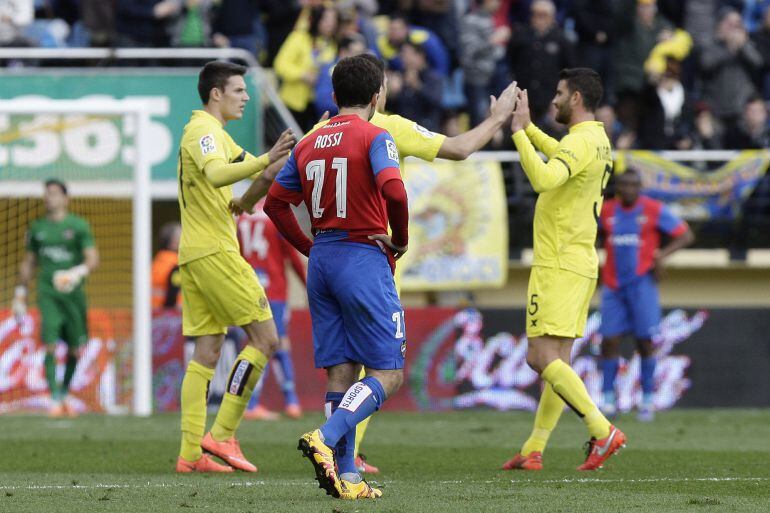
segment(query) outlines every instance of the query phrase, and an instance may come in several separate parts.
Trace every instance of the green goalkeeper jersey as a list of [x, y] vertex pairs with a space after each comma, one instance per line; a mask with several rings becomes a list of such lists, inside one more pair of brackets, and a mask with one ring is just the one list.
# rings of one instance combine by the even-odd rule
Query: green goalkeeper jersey
[[[72, 214], [68, 214], [62, 221], [54, 221], [47, 218], [41, 218], [33, 222], [28, 229], [27, 238], [27, 250], [35, 254], [38, 266], [37, 290], [39, 295], [45, 294], [62, 295], [53, 287], [53, 276], [56, 271], [69, 269], [83, 263], [84, 259], [83, 254], [84, 249], [95, 246], [90, 224], [84, 219]], [[82, 283], [72, 292], [79, 292], [83, 289]]]

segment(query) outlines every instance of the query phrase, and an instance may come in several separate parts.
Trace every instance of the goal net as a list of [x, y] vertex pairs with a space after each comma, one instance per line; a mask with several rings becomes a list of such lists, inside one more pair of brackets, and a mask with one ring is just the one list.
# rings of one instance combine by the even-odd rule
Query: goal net
[[[0, 236], [3, 242], [0, 246], [0, 413], [19, 411], [46, 411], [51, 401], [44, 369], [45, 348], [41, 341], [41, 320], [37, 302], [37, 270], [29, 285], [27, 314], [19, 318], [12, 313], [11, 304], [19, 275], [19, 267], [26, 250], [26, 232], [31, 222], [46, 215], [43, 199], [44, 180], [54, 178], [66, 183], [69, 193], [69, 211], [90, 223], [101, 264], [86, 280], [88, 334], [70, 386], [68, 407], [80, 412], [132, 413], [145, 416], [151, 413], [151, 331], [149, 299], [151, 224], [150, 169], [144, 154], [149, 142], [146, 137], [150, 114], [142, 101], [89, 99], [85, 100], [30, 99], [0, 100]], [[61, 383], [67, 350], [61, 340], [56, 348], [57, 376]]]

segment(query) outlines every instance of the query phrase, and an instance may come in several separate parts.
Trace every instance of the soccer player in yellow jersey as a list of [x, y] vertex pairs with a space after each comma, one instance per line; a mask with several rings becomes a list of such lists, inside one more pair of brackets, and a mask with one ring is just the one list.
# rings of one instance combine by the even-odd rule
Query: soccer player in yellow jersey
[[[501, 94], [499, 98], [491, 98], [490, 114], [482, 123], [467, 132], [451, 137], [429, 131], [415, 122], [401, 116], [384, 114], [387, 92], [387, 78], [385, 78], [380, 91], [377, 109], [370, 121], [375, 126], [386, 129], [394, 139], [400, 158], [400, 170], [404, 170], [404, 158], [411, 156], [427, 161], [433, 161], [436, 157], [451, 160], [463, 160], [486, 145], [510, 117], [516, 100], [516, 81], [509, 85]], [[361, 472], [375, 473], [380, 472], [378, 468], [367, 463], [358, 451], [371, 417], [358, 424], [356, 434], [356, 465]], [[250, 194], [251, 190], [236, 202], [238, 207], [234, 212], [251, 211], [257, 199]], [[359, 55], [369, 60], [384, 71], [385, 67], [381, 60], [369, 54]], [[395, 279], [397, 291], [400, 295], [400, 267], [397, 266]], [[329, 120], [323, 119], [313, 127], [310, 133], [325, 125]], [[361, 378], [365, 377], [362, 370]]]
[[[556, 120], [568, 126], [570, 132], [559, 141], [548, 136], [531, 123], [526, 90], [520, 91], [511, 124], [514, 142], [520, 154], [522, 168], [539, 196], [535, 207], [534, 226], [534, 257], [528, 288], [526, 327], [528, 342], [527, 363], [538, 372], [545, 383], [535, 417], [534, 429], [518, 454], [503, 465], [505, 469], [538, 470], [542, 468], [542, 453], [566, 403], [585, 423], [591, 436], [586, 459], [578, 470], [596, 470], [625, 443], [626, 437], [604, 417], [592, 400], [580, 378], [570, 366], [572, 345], [583, 334], [590, 302], [596, 285], [598, 265], [595, 243], [604, 190], [612, 172], [611, 148], [602, 124], [596, 121], [594, 114], [603, 93], [599, 75], [589, 68], [562, 69], [553, 103], [557, 110]], [[537, 147], [549, 160], [545, 164], [536, 152]]]
[[[279, 340], [266, 296], [253, 271], [240, 255], [234, 219], [227, 207], [232, 197], [231, 185], [245, 178], [255, 179], [257, 191], [264, 195], [294, 143], [294, 136], [287, 130], [268, 153], [255, 158], [237, 145], [224, 129], [226, 122], [240, 119], [249, 98], [243, 76], [247, 68], [226, 62], [209, 62], [200, 73], [197, 87], [204, 109], [194, 111], [183, 132], [179, 152], [178, 175], [182, 230], [179, 248], [179, 262], [183, 295], [183, 334], [196, 339], [195, 350], [184, 377], [181, 393], [181, 448], [176, 467], [177, 472], [232, 472], [234, 468], [254, 472], [257, 468], [245, 458], [234, 435], [253, 389]], [[243, 327], [249, 342], [238, 356], [228, 379], [226, 393], [211, 431], [205, 436], [207, 394], [227, 328], [235, 325]], [[202, 451], [221, 457], [228, 465], [219, 464]]]

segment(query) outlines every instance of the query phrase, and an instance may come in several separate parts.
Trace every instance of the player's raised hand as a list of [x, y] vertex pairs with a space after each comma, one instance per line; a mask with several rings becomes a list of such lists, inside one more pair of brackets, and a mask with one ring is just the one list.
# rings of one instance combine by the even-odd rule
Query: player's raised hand
[[368, 236], [368, 239], [376, 241], [381, 248], [386, 247], [390, 249], [393, 254], [395, 260], [397, 260], [407, 252], [409, 246], [398, 246], [393, 243], [390, 235], [386, 234], [375, 234]]
[[524, 90], [519, 90], [515, 110], [514, 108], [511, 124], [511, 129], [513, 133], [526, 128], [531, 122], [531, 118], [527, 90], [523, 89]]
[[268, 154], [269, 162], [272, 163], [288, 154], [296, 142], [296, 138], [290, 129], [286, 129], [280, 136], [277, 141], [269, 151]]
[[517, 99], [517, 82], [513, 81], [503, 91], [498, 98], [491, 96], [490, 99], [490, 116], [494, 117], [498, 122], [503, 123], [506, 121], [514, 110]]

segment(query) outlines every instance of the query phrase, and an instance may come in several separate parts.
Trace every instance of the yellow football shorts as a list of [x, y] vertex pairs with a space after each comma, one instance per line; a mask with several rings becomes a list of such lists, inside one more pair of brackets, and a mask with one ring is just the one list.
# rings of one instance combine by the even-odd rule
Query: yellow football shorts
[[533, 266], [529, 277], [526, 317], [526, 331], [528, 338], [548, 335], [571, 338], [578, 338], [583, 336], [590, 304], [597, 282], [596, 278], [590, 278], [562, 269]]
[[193, 337], [207, 335], [225, 334], [229, 326], [243, 326], [255, 321], [267, 321], [273, 317], [266, 295], [254, 271], [237, 252], [221, 252], [186, 263], [180, 267], [183, 297], [182, 311], [183, 315], [183, 335]]

